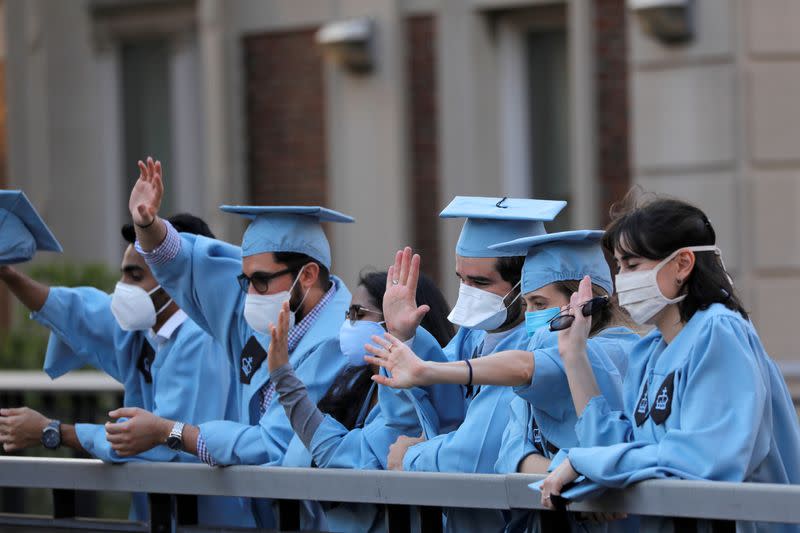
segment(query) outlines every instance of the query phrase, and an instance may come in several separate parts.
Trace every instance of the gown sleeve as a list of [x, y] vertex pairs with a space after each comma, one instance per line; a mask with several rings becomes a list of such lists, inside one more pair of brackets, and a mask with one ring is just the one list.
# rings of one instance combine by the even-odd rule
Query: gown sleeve
[[118, 325], [111, 311], [110, 305], [111, 297], [102, 291], [89, 287], [69, 288], [55, 287], [50, 289], [48, 297], [42, 309], [32, 313], [30, 317], [51, 330], [43, 370], [54, 379], [70, 371], [89, 365], [105, 372], [123, 384], [126, 376], [135, 368], [136, 359], [129, 354], [138, 353], [136, 349], [144, 340], [143, 336], [134, 332], [125, 332]]
[[242, 339], [247, 338], [247, 327], [244, 317], [244, 295], [236, 279], [241, 272], [241, 249], [225, 242], [192, 234], [179, 234], [166, 220], [167, 233], [164, 242], [152, 252], [144, 252], [137, 246], [157, 280], [178, 305], [195, 323], [221, 343], [229, 354], [238, 354], [244, 345]]
[[758, 431], [767, 398], [766, 389], [756, 356], [749, 344], [749, 332], [732, 317], [715, 317], [700, 331], [684, 366], [676, 371], [671, 417], [677, 417], [677, 421], [667, 419], [668, 428], [659, 442], [632, 441], [605, 447], [572, 448], [568, 455], [574, 468], [589, 479], [609, 487], [622, 487], [647, 478], [674, 476], [689, 479], [703, 479], [723, 481], [742, 481], [748, 474], [747, 469], [753, 456], [768, 453]]

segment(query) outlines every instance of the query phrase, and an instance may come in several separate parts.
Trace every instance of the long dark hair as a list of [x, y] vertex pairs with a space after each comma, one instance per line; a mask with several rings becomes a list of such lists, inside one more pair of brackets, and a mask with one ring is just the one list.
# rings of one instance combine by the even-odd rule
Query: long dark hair
[[[634, 188], [620, 205], [612, 208], [612, 219], [603, 238], [603, 246], [611, 252], [617, 251], [653, 260], [662, 260], [677, 250], [686, 247], [716, 244], [716, 234], [708, 218], [700, 209], [680, 200], [650, 195], [644, 197]], [[685, 299], [678, 304], [681, 320], [687, 323], [696, 311], [706, 309], [715, 303], [721, 303], [748, 320], [748, 316], [730, 281], [719, 256], [710, 252], [695, 254], [695, 265], [684, 286]]]
[[[318, 403], [318, 408], [324, 413], [331, 415], [350, 431], [355, 427], [359, 413], [371, 387], [373, 371], [369, 365], [363, 366], [349, 366], [339, 375], [325, 395]], [[454, 335], [454, 327], [447, 319], [447, 303], [441, 292], [429, 277], [420, 273], [416, 296], [418, 305], [427, 304], [430, 308], [421, 325], [436, 338], [443, 348]], [[366, 289], [374, 309], [382, 310], [387, 273], [385, 271], [361, 273], [358, 284]]]

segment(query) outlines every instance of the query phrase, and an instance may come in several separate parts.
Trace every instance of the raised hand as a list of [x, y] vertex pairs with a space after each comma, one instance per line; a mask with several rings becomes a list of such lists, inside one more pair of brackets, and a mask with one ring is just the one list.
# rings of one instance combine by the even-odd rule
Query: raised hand
[[289, 362], [288, 346], [288, 342], [289, 320], [290, 306], [288, 301], [283, 303], [278, 319], [278, 326], [271, 325], [270, 330], [271, 338], [270, 345], [268, 349], [268, 368], [271, 373]]
[[585, 353], [587, 340], [589, 336], [592, 324], [592, 316], [587, 317], [582, 314], [582, 305], [593, 298], [591, 278], [586, 275], [581, 281], [579, 287], [578, 292], [572, 294], [570, 299], [569, 310], [564, 312], [568, 312], [574, 316], [574, 321], [570, 327], [559, 332], [558, 339], [559, 352], [562, 357], [570, 357]]
[[129, 203], [129, 209], [134, 222], [137, 226], [144, 227], [151, 225], [158, 213], [163, 196], [162, 170], [160, 161], [154, 161], [152, 157], [148, 157], [146, 163], [139, 160], [138, 164], [140, 171], [139, 177], [131, 192]]
[[379, 346], [365, 345], [365, 350], [374, 356], [365, 356], [366, 362], [385, 368], [392, 376], [388, 377], [379, 374], [373, 375], [372, 380], [380, 384], [396, 388], [407, 388], [430, 384], [425, 381], [426, 365], [410, 348], [390, 333], [386, 333], [384, 338], [373, 336], [371, 340]]
[[389, 267], [387, 276], [386, 289], [383, 300], [383, 312], [387, 330], [396, 337], [403, 340], [407, 340], [414, 336], [415, 332], [425, 315], [430, 309], [428, 305], [417, 306], [416, 295], [421, 260], [419, 254], [412, 254], [411, 247], [407, 247], [396, 253], [394, 265]]

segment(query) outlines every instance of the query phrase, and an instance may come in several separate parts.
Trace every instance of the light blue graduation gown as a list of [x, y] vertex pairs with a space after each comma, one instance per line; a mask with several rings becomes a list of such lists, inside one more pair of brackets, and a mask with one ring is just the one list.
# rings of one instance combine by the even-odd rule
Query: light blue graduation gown
[[[398, 389], [383, 386], [378, 389], [379, 399], [384, 417], [390, 427], [400, 430], [405, 435], [418, 436], [422, 433], [429, 438], [444, 432], [448, 432], [458, 427], [463, 420], [466, 410], [463, 388], [457, 385], [447, 384], [437, 384], [429, 386]], [[418, 327], [412, 342], [417, 355], [421, 360], [437, 362], [449, 362], [454, 356], [447, 347], [443, 350], [436, 339], [424, 327]], [[380, 369], [384, 375], [388, 375], [385, 369]]]
[[[409, 448], [404, 458], [403, 467], [406, 471], [493, 473], [501, 445], [502, 434], [508, 422], [509, 404], [514, 398], [513, 390], [508, 387], [486, 386], [475, 386], [471, 397], [464, 400], [466, 411], [463, 421], [456, 429], [436, 436]], [[503, 512], [490, 510], [447, 509], [446, 529], [453, 532], [478, 531], [502, 531], [507, 518]], [[485, 331], [461, 328], [443, 352], [449, 361], [463, 360], [478, 354], [487, 334]], [[526, 348], [528, 339], [523, 323], [508, 332], [490, 353]], [[422, 345], [423, 338], [414, 338], [413, 350], [418, 353], [432, 348]]]
[[[298, 436], [293, 438], [284, 457], [283, 466], [292, 467], [309, 467], [313, 465], [320, 468], [385, 469], [389, 446], [403, 433], [388, 426], [378, 403], [370, 410], [369, 404], [377, 391], [377, 385], [373, 385], [362, 407], [354, 429], [348, 430], [333, 417], [327, 414], [313, 437], [310, 449], [306, 448]], [[344, 532], [378, 532], [384, 530], [382, 506], [343, 503], [323, 504], [316, 502], [302, 502], [301, 527], [305, 530]]]
[[[534, 374], [529, 384], [514, 388], [515, 393], [529, 402], [532, 407], [532, 413], [544, 438], [558, 449], [579, 446], [579, 438], [575, 431], [575, 426], [578, 420], [562, 359], [558, 350], [558, 332], [552, 332], [547, 328], [540, 328], [531, 339], [527, 349], [534, 354]], [[614, 327], [605, 329], [587, 341], [587, 356], [602, 395], [613, 409], [620, 410], [623, 404], [623, 379], [626, 373], [629, 353], [641, 338], [627, 327]], [[590, 444], [598, 437], [593, 437]]]
[[[592, 398], [576, 428], [579, 437], [600, 435], [611, 440], [594, 447], [573, 448], [567, 453], [575, 469], [594, 483], [607, 487], [624, 487], [643, 479], [673, 477], [737, 482], [800, 483], [800, 430], [791, 397], [778, 368], [766, 353], [752, 324], [720, 303], [706, 310], [698, 311], [668, 346], [659, 331], [654, 329], [633, 348], [624, 387], [625, 411], [614, 410], [603, 397]], [[780, 530], [779, 526], [739, 524], [738, 530]], [[651, 413], [638, 425], [635, 412], [641, 407], [643, 412]]]
[[[570, 448], [581, 444], [575, 430], [575, 426], [578, 420], [563, 363], [558, 350], [558, 332], [552, 332], [547, 328], [540, 328], [531, 339], [528, 348], [534, 358], [535, 368], [531, 383], [514, 389], [518, 397], [512, 402], [510, 419], [503, 436], [501, 452], [495, 467], [498, 473], [509, 473], [516, 472], [521, 461], [531, 453], [537, 453], [551, 460], [560, 448]], [[587, 341], [587, 356], [601, 392], [609, 404], [621, 409], [623, 404], [623, 380], [627, 367], [629, 353], [640, 337], [627, 328], [615, 327], [603, 330]], [[515, 512], [507, 531], [535, 530], [538, 520], [531, 513]], [[570, 522], [574, 531], [587, 531], [624, 530], [628, 524], [618, 522], [610, 524], [592, 525], [575, 523], [570, 515]]]
[[[119, 327], [111, 312], [109, 295], [94, 288], [51, 288], [43, 308], [30, 316], [51, 330], [43, 369], [52, 379], [87, 365], [100, 369], [124, 385], [124, 406], [143, 408], [165, 418], [196, 424], [206, 421], [235, 416], [235, 397], [232, 385], [232, 368], [222, 354], [222, 347], [188, 318], [175, 330], [169, 340], [160, 345], [145, 332], [126, 332]], [[75, 424], [77, 436], [86, 452], [106, 462], [147, 461], [198, 462], [195, 457], [160, 446], [132, 458], [122, 458], [115, 453], [106, 438], [103, 424]], [[251, 526], [254, 522], [243, 511], [238, 499], [201, 496], [198, 500], [198, 520], [206, 525]], [[147, 519], [146, 500], [142, 494], [134, 498], [132, 518]], [[140, 361], [143, 351], [150, 347], [154, 356], [148, 364]]]
[[[401, 435], [418, 436], [423, 430], [415, 408], [403, 394], [378, 394], [396, 389], [373, 386], [362, 408], [356, 428], [349, 430], [328, 414], [313, 436], [310, 450], [306, 450], [301, 440], [295, 435], [284, 458], [283, 466], [307, 467], [313, 464], [320, 468], [386, 469], [389, 448]], [[345, 531], [384, 531], [383, 507], [367, 504], [347, 504], [328, 506], [326, 512], [321, 505], [304, 501], [304, 528], [318, 530]], [[437, 411], [431, 404], [431, 398], [437, 398], [441, 401], [449, 397], [450, 401], [463, 405], [463, 397], [457, 386], [441, 390], [433, 389], [431, 394], [426, 391], [416, 397], [419, 403], [429, 413], [436, 415]], [[426, 361], [442, 351], [429, 348], [438, 345], [430, 333], [420, 327], [415, 334], [424, 340], [429, 349], [419, 355]], [[370, 411], [369, 404], [374, 394], [378, 395], [378, 402]], [[452, 408], [444, 412], [452, 413], [464, 410], [460, 408]], [[345, 358], [341, 353], [330, 355]]]
[[[260, 416], [260, 389], [270, 380], [266, 358], [252, 368], [246, 379], [242, 369], [242, 358], [252, 354], [242, 354], [246, 344], [253, 336], [264, 351], [268, 350], [269, 338], [251, 329], [244, 317], [245, 296], [236, 279], [242, 268], [240, 248], [218, 240], [185, 233], [181, 235], [181, 248], [176, 257], [162, 264], [150, 264], [153, 274], [186, 313], [224, 346], [238, 377], [239, 421], [220, 420], [203, 423], [199, 427], [209, 452], [219, 465], [243, 464], [280, 465], [294, 433], [280, 403], [274, 397], [264, 414]], [[317, 403], [346, 364], [346, 357], [329, 355], [339, 353], [338, 333], [352, 296], [340, 278], [331, 276], [336, 292], [290, 355], [290, 361], [298, 378], [306, 384], [310, 398]], [[274, 520], [269, 502], [256, 499], [252, 504], [260, 527], [271, 527]]]

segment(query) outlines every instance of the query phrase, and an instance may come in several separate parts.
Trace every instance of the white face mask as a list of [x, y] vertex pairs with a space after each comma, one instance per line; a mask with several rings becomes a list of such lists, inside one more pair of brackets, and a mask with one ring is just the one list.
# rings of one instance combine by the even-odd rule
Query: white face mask
[[[470, 286], [462, 282], [460, 286], [458, 299], [447, 319], [452, 323], [462, 327], [490, 331], [498, 328], [507, 320], [507, 307], [504, 299], [518, 286], [519, 282], [504, 296], [500, 296], [485, 290]], [[519, 298], [518, 294], [508, 307], [513, 304]]]
[[[290, 300], [291, 293], [298, 281], [303, 270], [302, 267], [289, 290], [280, 292], [275, 294], [270, 294], [264, 295], [247, 293], [245, 301], [244, 317], [249, 326], [256, 331], [265, 335], [270, 335], [269, 328], [270, 324], [277, 325], [279, 314], [283, 303]], [[296, 310], [290, 310], [289, 319], [289, 330], [295, 325], [295, 314]], [[298, 305], [298, 309], [301, 307], [308, 293], [308, 289]]]
[[682, 295], [672, 299], [665, 297], [658, 286], [657, 275], [660, 270], [681, 251], [708, 252], [715, 252], [718, 256], [722, 252], [714, 245], [702, 246], [684, 247], [677, 250], [671, 254], [652, 269], [648, 270], [631, 272], [616, 275], [615, 279], [616, 289], [620, 306], [624, 308], [635, 322], [641, 326], [649, 322], [654, 316], [668, 305], [680, 302], [687, 296]]
[[160, 285], [148, 292], [139, 286], [118, 282], [113, 293], [111, 303], [111, 311], [121, 328], [126, 331], [143, 331], [151, 328], [156, 324], [157, 315], [166, 309], [172, 301], [171, 297], [157, 312], [150, 296], [160, 289]]

